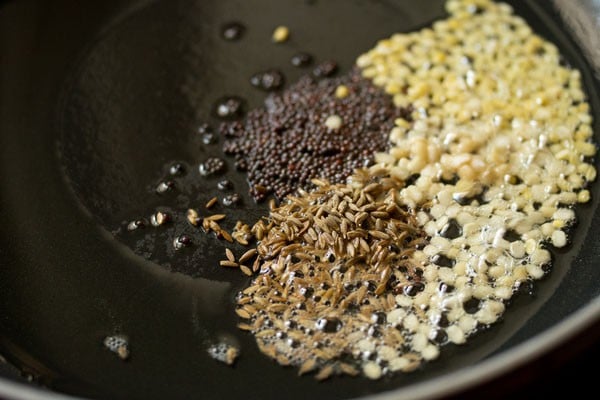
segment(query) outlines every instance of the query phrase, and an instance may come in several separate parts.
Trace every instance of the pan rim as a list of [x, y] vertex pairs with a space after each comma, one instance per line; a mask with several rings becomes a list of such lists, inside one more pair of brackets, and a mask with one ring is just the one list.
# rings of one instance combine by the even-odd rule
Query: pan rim
[[524, 366], [544, 355], [550, 353], [561, 345], [566, 343], [600, 320], [600, 295], [587, 305], [552, 327], [530, 338], [523, 342], [487, 359], [456, 371], [433, 379], [407, 386], [398, 390], [369, 396], [368, 399], [387, 400], [396, 400], [409, 399], [413, 400], [437, 398], [456, 394], [479, 385], [487, 383], [516, 368]]
[[[575, 337], [600, 319], [600, 295], [588, 304], [552, 327], [511, 348], [480, 362], [445, 375], [418, 383], [407, 385], [398, 389], [362, 397], [362, 399], [381, 400], [398, 400], [409, 399], [413, 400], [438, 398], [460, 393], [479, 385], [487, 383], [507, 373], [512, 369], [524, 366], [543, 355], [548, 353]], [[17, 400], [63, 400], [86, 399], [32, 387], [0, 377], [0, 396]]]

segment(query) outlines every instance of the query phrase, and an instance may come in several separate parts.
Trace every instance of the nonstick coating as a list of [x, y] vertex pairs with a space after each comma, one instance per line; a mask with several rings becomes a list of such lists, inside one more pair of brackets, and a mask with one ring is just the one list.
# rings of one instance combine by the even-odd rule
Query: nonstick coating
[[[157, 197], [152, 191], [171, 161], [180, 161], [193, 168], [206, 157], [219, 154], [219, 146], [204, 146], [195, 131], [201, 122], [216, 123], [209, 113], [216, 98], [234, 93], [247, 99], [249, 109], [261, 105], [265, 95], [247, 84], [252, 73], [278, 66], [292, 83], [304, 72], [291, 66], [288, 59], [298, 51], [309, 51], [318, 60], [339, 60], [343, 74], [358, 55], [394, 32], [414, 30], [444, 16], [442, 1], [364, 0], [279, 1], [257, 0], [184, 0], [140, 2], [121, 0], [86, 1], [60, 0], [51, 2], [31, 0], [0, 3], [0, 222], [0, 353], [33, 380], [60, 392], [86, 397], [141, 399], [188, 398], [314, 398], [343, 399], [390, 391], [403, 389], [496, 358], [552, 328], [599, 298], [600, 185], [592, 185], [592, 202], [577, 209], [579, 221], [570, 250], [555, 253], [555, 267], [548, 277], [536, 284], [531, 295], [518, 295], [501, 321], [465, 346], [444, 348], [441, 358], [414, 373], [375, 381], [343, 377], [320, 383], [309, 377], [298, 377], [294, 369], [283, 368], [260, 354], [252, 337], [238, 330], [233, 310], [235, 292], [249, 281], [238, 272], [218, 268], [224, 246], [210, 236], [197, 236], [194, 250], [173, 254], [166, 239], [179, 232], [173, 227], [161, 234], [123, 235], [123, 221], [147, 215], [159, 206], [175, 210], [202, 204], [212, 193], [215, 181], [189, 180], [179, 196]], [[580, 69], [595, 118], [595, 139], [600, 142], [598, 81], [594, 79], [578, 48], [543, 1], [519, 1], [513, 5], [537, 32], [557, 44], [570, 64]], [[228, 367], [208, 357], [207, 346], [225, 335], [240, 343], [243, 353], [234, 368]], [[124, 362], [101, 346], [104, 336], [121, 333], [130, 339], [131, 358]], [[249, 28], [241, 41], [233, 43], [219, 39], [220, 25], [235, 20]], [[231, 217], [251, 219], [264, 215], [266, 209], [245, 196], [244, 207], [228, 211]], [[269, 41], [273, 27], [287, 24], [292, 32], [291, 42], [277, 47]], [[245, 180], [230, 167], [228, 174], [240, 192], [246, 194]]]

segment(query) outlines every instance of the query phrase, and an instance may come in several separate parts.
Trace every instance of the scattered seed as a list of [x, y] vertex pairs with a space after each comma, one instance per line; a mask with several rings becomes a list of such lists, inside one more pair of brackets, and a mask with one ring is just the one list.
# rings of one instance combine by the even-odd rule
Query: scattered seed
[[235, 262], [235, 257], [232, 251], [228, 248], [226, 248], [225, 251], [226, 256], [229, 261], [234, 262]]
[[201, 219], [200, 218], [197, 211], [193, 209], [188, 209], [187, 212], [186, 217], [188, 221], [191, 225], [196, 226], [199, 224]]
[[217, 203], [218, 199], [216, 196], [212, 198], [205, 204], [205, 208], [208, 209], [212, 208], [216, 203]]
[[333, 374], [334, 370], [332, 365], [327, 365], [327, 366], [321, 369], [315, 376], [316, 379], [321, 381], [327, 379]]
[[204, 218], [207, 220], [210, 221], [218, 221], [222, 220], [226, 218], [226, 214], [214, 214]]
[[257, 254], [257, 250], [255, 249], [251, 249], [247, 251], [239, 258], [239, 261], [242, 263], [247, 261], [251, 259]]
[[277, 26], [273, 32], [272, 37], [273, 42], [279, 43], [283, 43], [289, 39], [290, 33], [289, 28], [285, 26]]
[[159, 211], [152, 215], [150, 220], [152, 225], [155, 226], [160, 226], [170, 221], [171, 219], [169, 214], [162, 212]]
[[236, 262], [228, 260], [221, 260], [219, 263], [221, 267], [236, 268], [240, 266], [236, 263]]
[[117, 355], [118, 355], [120, 359], [125, 360], [129, 358], [130, 353], [128, 348], [124, 346], [122, 346], [117, 349]]
[[228, 242], [231, 243], [233, 243], [233, 237], [226, 231], [222, 229], [220, 231], [221, 236]]
[[246, 331], [252, 331], [253, 329], [254, 328], [250, 325], [246, 323], [240, 323], [236, 326], [240, 329]]
[[242, 272], [246, 275], [248, 276], [252, 276], [253, 274], [252, 270], [248, 267], [245, 265], [240, 265], [239, 267]]
[[299, 369], [298, 374], [298, 375], [302, 375], [312, 371], [313, 370], [317, 367], [317, 364], [316, 359], [312, 358], [304, 362]]

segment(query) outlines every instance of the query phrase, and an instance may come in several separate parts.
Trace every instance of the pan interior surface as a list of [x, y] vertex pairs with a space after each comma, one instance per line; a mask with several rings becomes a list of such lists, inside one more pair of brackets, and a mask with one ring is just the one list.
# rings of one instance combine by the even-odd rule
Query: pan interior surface
[[[340, 74], [350, 70], [356, 57], [384, 37], [421, 28], [444, 16], [443, 1], [361, 0], [296, 1], [188, 0], [137, 2], [117, 0], [81, 2], [61, 0], [48, 4], [42, 1], [13, 2], [0, 8], [0, 43], [11, 64], [2, 61], [0, 93], [0, 158], [3, 187], [0, 191], [0, 217], [4, 223], [0, 233], [0, 353], [35, 381], [54, 390], [78, 396], [101, 398], [255, 398], [280, 396], [291, 399], [320, 398], [338, 399], [358, 397], [405, 388], [437, 378], [502, 353], [555, 325], [599, 296], [598, 237], [600, 221], [598, 184], [591, 187], [592, 202], [576, 209], [579, 223], [568, 250], [554, 253], [554, 268], [546, 278], [535, 284], [532, 294], [517, 296], [500, 322], [475, 337], [466, 346], [445, 346], [440, 359], [413, 373], [372, 381], [361, 378], [338, 377], [322, 383], [276, 364], [259, 352], [252, 337], [237, 329], [234, 308], [236, 292], [249, 282], [241, 273], [217, 267], [225, 248], [222, 242], [209, 235], [198, 236], [193, 250], [173, 253], [168, 238], [184, 233], [175, 225], [160, 233], [123, 234], [127, 221], [150, 214], [160, 207], [179, 210], [208, 201], [217, 180], [186, 181], [178, 195], [156, 196], [154, 189], [174, 161], [191, 169], [208, 156], [224, 157], [219, 145], [203, 145], [197, 128], [204, 123], [219, 128], [211, 112], [218, 98], [233, 94], [245, 98], [247, 110], [260, 106], [266, 97], [247, 82], [252, 74], [270, 68], [281, 68], [289, 84], [311, 70], [292, 67], [290, 57], [303, 50], [312, 54], [317, 62], [333, 59], [340, 63]], [[555, 15], [544, 9], [542, 1], [511, 2], [536, 31], [559, 47], [567, 62], [580, 70], [595, 119], [595, 141], [599, 141], [599, 84]], [[257, 219], [268, 210], [248, 197], [246, 180], [229, 165], [227, 175], [243, 198], [243, 206], [226, 210], [232, 219]], [[233, 368], [210, 358], [207, 347], [225, 338], [240, 345], [242, 354]], [[102, 346], [104, 337], [122, 333], [129, 339], [131, 357], [124, 362]], [[224, 41], [220, 36], [222, 25], [236, 20], [247, 28], [238, 42]], [[277, 25], [287, 25], [293, 34], [286, 45], [271, 44], [271, 33]]]

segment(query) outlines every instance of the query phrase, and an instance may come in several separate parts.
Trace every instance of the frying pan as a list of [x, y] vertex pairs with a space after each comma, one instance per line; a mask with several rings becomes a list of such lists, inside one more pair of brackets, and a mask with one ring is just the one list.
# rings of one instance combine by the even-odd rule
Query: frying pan
[[[271, 67], [280, 68], [291, 83], [307, 72], [291, 66], [288, 59], [298, 51], [309, 51], [316, 60], [337, 60], [344, 74], [357, 56], [391, 33], [418, 29], [444, 16], [443, 1], [364, 0], [278, 1], [257, 0], [53, 1], [24, 0], [0, 3], [0, 223], [0, 353], [9, 364], [1, 365], [0, 395], [11, 398], [62, 398], [67, 395], [97, 398], [308, 398], [429, 398], [463, 394], [486, 382], [497, 382], [495, 395], [507, 394], [506, 373], [531, 368], [531, 361], [561, 348], [565, 355], [597, 348], [600, 307], [599, 184], [591, 185], [592, 202], [576, 209], [579, 221], [568, 250], [554, 252], [554, 267], [547, 277], [514, 298], [502, 320], [463, 346], [446, 346], [440, 358], [416, 372], [375, 381], [343, 377], [320, 382], [279, 366], [259, 353], [251, 336], [237, 330], [233, 309], [235, 293], [249, 281], [239, 273], [217, 268], [224, 246], [213, 237], [194, 234], [194, 246], [182, 252], [174, 252], [168, 241], [189, 229], [177, 221], [162, 229], [127, 233], [124, 224], [160, 209], [173, 213], [202, 203], [211, 197], [215, 181], [199, 179], [191, 172], [178, 182], [178, 191], [159, 197], [153, 190], [176, 160], [191, 171], [207, 156], [222, 156], [219, 145], [205, 145], [197, 131], [201, 124], [217, 125], [210, 111], [218, 97], [235, 94], [245, 98], [247, 110], [261, 105], [266, 95], [247, 84], [252, 73]], [[514, 1], [514, 8], [536, 31], [559, 46], [566, 62], [580, 69], [595, 119], [595, 140], [600, 142], [600, 82], [594, 75], [594, 38], [579, 22], [574, 34], [548, 1]], [[266, 213], [265, 206], [248, 199], [244, 178], [230, 166], [226, 174], [243, 198], [243, 206], [227, 209], [228, 219], [250, 221]], [[239, 343], [243, 353], [233, 368], [209, 358], [207, 346], [224, 337]], [[132, 356], [125, 362], [102, 346], [105, 336], [124, 334], [128, 339]], [[241, 21], [247, 29], [239, 42], [227, 42], [218, 37], [222, 23]], [[593, 16], [595, 2], [568, 2], [567, 21]], [[286, 24], [293, 33], [288, 44], [276, 46], [269, 41], [273, 27]]]

